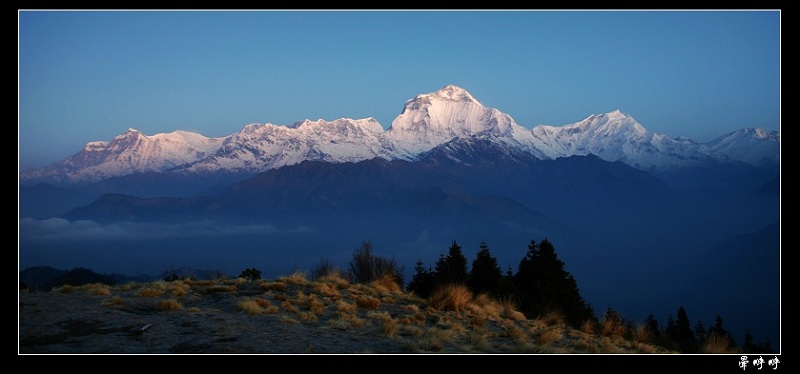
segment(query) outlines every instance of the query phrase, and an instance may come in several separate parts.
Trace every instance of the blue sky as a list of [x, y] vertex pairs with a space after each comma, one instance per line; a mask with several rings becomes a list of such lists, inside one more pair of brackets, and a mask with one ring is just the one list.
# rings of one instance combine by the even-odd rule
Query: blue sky
[[57, 162], [82, 149], [87, 141], [108, 140], [132, 127], [148, 134], [188, 129], [214, 138], [231, 134], [250, 123], [288, 124], [302, 119], [375, 118], [387, 129], [407, 100], [450, 84], [462, 86], [485, 105], [509, 114], [522, 126], [572, 124], [588, 116], [617, 110], [632, 116], [648, 130], [705, 141], [746, 126], [780, 130], [780, 11], [177, 11], [23, 11], [19, 11], [19, 168], [38, 167]]

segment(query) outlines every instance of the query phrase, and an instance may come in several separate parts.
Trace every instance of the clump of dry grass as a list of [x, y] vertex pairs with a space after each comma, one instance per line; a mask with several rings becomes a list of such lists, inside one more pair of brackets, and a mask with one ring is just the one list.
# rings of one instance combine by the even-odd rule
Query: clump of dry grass
[[249, 299], [238, 301], [237, 305], [237, 309], [241, 310], [250, 315], [259, 315], [263, 313], [264, 309], [261, 305], [257, 300]]
[[192, 280], [188, 279], [184, 281], [185, 283], [191, 286], [211, 286], [216, 284], [216, 281], [212, 280]]
[[279, 281], [294, 285], [303, 286], [307, 285], [309, 282], [304, 272], [296, 272], [292, 274], [287, 276], [282, 276], [277, 279]]
[[434, 327], [432, 327], [426, 331], [424, 335], [419, 338], [416, 345], [423, 350], [437, 352], [443, 351], [446, 345], [452, 342], [456, 333], [451, 330], [444, 330]]
[[318, 281], [313, 284], [313, 290], [319, 294], [325, 297], [330, 298], [340, 298], [341, 294], [338, 288], [334, 284], [321, 282]]
[[586, 319], [582, 324], [579, 330], [587, 334], [595, 334], [598, 330], [598, 326], [597, 322], [592, 319]]
[[316, 294], [312, 294], [308, 299], [308, 305], [309, 311], [317, 315], [320, 315], [324, 313], [325, 306], [323, 302], [319, 300], [319, 299]]
[[158, 309], [164, 311], [174, 311], [181, 310], [183, 309], [183, 305], [178, 301], [174, 299], [164, 299], [158, 301], [157, 306]]
[[281, 302], [281, 307], [285, 310], [290, 313], [296, 313], [299, 311], [298, 307], [293, 304], [288, 300]]
[[703, 342], [701, 348], [701, 353], [720, 354], [727, 354], [740, 353], [739, 349], [733, 345], [731, 341], [725, 337], [712, 332], [706, 338]]
[[298, 315], [300, 319], [303, 323], [310, 324], [316, 323], [318, 318], [316, 314], [312, 312], [298, 312]]
[[349, 303], [343, 300], [338, 300], [340, 301], [337, 301], [336, 307], [339, 312], [350, 313], [354, 313], [357, 309], [358, 306], [354, 303]]
[[300, 322], [295, 319], [291, 318], [287, 316], [281, 316], [281, 322], [287, 323], [290, 324], [297, 324]]
[[350, 330], [354, 328], [360, 327], [366, 324], [366, 320], [359, 317], [354, 313], [344, 312], [339, 311], [335, 317], [330, 319], [328, 322], [329, 327], [339, 330]]
[[466, 336], [466, 340], [468, 344], [477, 350], [485, 350], [488, 348], [489, 334], [485, 328], [475, 328], [470, 331]]
[[66, 293], [70, 293], [74, 292], [75, 288], [75, 286], [68, 284], [66, 284], [61, 286], [53, 288], [52, 291], [53, 292]]
[[320, 283], [331, 285], [339, 289], [346, 289], [350, 286], [350, 282], [344, 277], [339, 272], [328, 274], [318, 278], [317, 281]]
[[537, 333], [536, 339], [540, 345], [545, 345], [554, 342], [559, 341], [563, 336], [563, 328], [556, 326], [552, 326], [552, 327], [542, 330]]
[[396, 337], [398, 330], [397, 322], [393, 319], [389, 313], [385, 311], [381, 312], [376, 312], [372, 311], [367, 314], [368, 319], [369, 318], [375, 319], [381, 322], [380, 334], [387, 337]]
[[169, 283], [167, 290], [172, 296], [179, 297], [185, 295], [191, 288], [190, 284], [185, 281], [174, 281]]
[[86, 284], [80, 287], [82, 289], [92, 294], [97, 295], [111, 295], [111, 288], [109, 285], [101, 283], [89, 283], [91, 284]]
[[601, 324], [600, 329], [600, 334], [603, 336], [613, 336], [622, 338], [625, 335], [626, 329], [623, 323], [619, 320], [611, 318], [612, 319], [604, 319]]
[[165, 292], [166, 288], [166, 283], [162, 281], [155, 281], [157, 282], [152, 282], [144, 285], [137, 291], [136, 295], [142, 297], [154, 297], [161, 296]]
[[386, 274], [371, 282], [370, 285], [374, 288], [379, 292], [384, 293], [396, 293], [402, 291], [402, 287], [398, 283], [395, 277], [390, 274]]
[[274, 291], [281, 292], [285, 290], [286, 288], [286, 284], [283, 280], [279, 280], [277, 281], [271, 282], [265, 281], [260, 283], [259, 286], [262, 289], [266, 291]]
[[115, 295], [110, 298], [106, 299], [104, 299], [101, 303], [102, 306], [120, 305], [124, 303], [123, 299], [120, 297]]
[[473, 294], [465, 285], [459, 285], [450, 284], [438, 287], [431, 293], [431, 294], [428, 300], [429, 304], [434, 308], [441, 310], [448, 310], [459, 311], [464, 310], [472, 299]]
[[130, 282], [128, 282], [120, 286], [120, 289], [124, 291], [129, 291], [133, 289], [141, 287], [141, 284], [137, 283], [139, 282], [132, 281]]
[[356, 298], [356, 302], [357, 306], [366, 309], [372, 310], [376, 309], [380, 306], [381, 302], [378, 298], [371, 296], [360, 296]]
[[237, 286], [235, 285], [215, 285], [211, 286], [206, 289], [206, 293], [233, 293], [237, 290]]

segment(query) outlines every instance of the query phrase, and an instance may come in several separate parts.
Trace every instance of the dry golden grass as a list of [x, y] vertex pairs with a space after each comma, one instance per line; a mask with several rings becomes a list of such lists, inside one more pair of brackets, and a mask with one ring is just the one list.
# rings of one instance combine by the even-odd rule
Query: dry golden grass
[[192, 313], [197, 314], [201, 313], [203, 311], [200, 308], [195, 306], [196, 307], [192, 307], [188, 309], [187, 310], [187, 311]]
[[274, 291], [281, 292], [285, 290], [286, 288], [286, 283], [283, 281], [275, 281], [273, 282], [261, 282], [259, 285], [260, 288], [266, 291]]
[[297, 324], [300, 322], [295, 319], [285, 316], [281, 316], [280, 321], [285, 323], [292, 324]]
[[339, 311], [329, 322], [329, 325], [333, 324], [332, 328], [333, 327], [343, 330], [348, 330], [354, 328], [361, 327], [365, 325], [367, 321], [359, 317], [356, 313], [343, 312]]
[[157, 304], [157, 308], [162, 311], [175, 311], [182, 310], [183, 306], [178, 300], [172, 299], [162, 299], [164, 300], [159, 300]]
[[429, 304], [434, 308], [440, 310], [446, 310], [460, 311], [465, 309], [472, 299], [472, 293], [466, 286], [460, 285], [451, 285], [447, 285], [438, 287], [433, 291], [428, 300]]
[[642, 324], [638, 324], [633, 328], [633, 332], [632, 337], [635, 342], [646, 342], [650, 340], [651, 336], [649, 331], [646, 326]]
[[97, 295], [111, 295], [111, 286], [101, 283], [91, 283], [87, 284], [81, 286], [80, 288], [85, 291], [92, 294]]
[[625, 326], [619, 321], [613, 320], [604, 319], [600, 326], [600, 334], [603, 336], [609, 336], [624, 337], [626, 330]]
[[563, 329], [554, 325], [553, 327], [542, 330], [538, 332], [536, 337], [538, 344], [543, 345], [558, 341], [563, 337]]
[[396, 337], [398, 332], [398, 327], [397, 322], [393, 319], [389, 313], [385, 311], [381, 312], [370, 311], [367, 315], [368, 318], [376, 320], [380, 322], [380, 334], [384, 336], [391, 337]]
[[133, 289], [141, 287], [141, 285], [140, 283], [131, 281], [133, 282], [128, 282], [120, 286], [120, 289], [124, 291], [129, 291]]
[[729, 354], [740, 353], [740, 350], [738, 348], [731, 345], [729, 340], [724, 337], [721, 337], [715, 333], [710, 333], [703, 342], [701, 346], [701, 353], [718, 354]]
[[316, 314], [312, 312], [298, 312], [298, 315], [302, 323], [311, 324], [316, 323], [318, 319]]
[[357, 306], [366, 309], [372, 310], [376, 309], [380, 306], [381, 302], [378, 298], [371, 296], [360, 296], [356, 298], [356, 302]]
[[153, 282], [143, 285], [136, 293], [136, 295], [142, 297], [155, 297], [163, 295], [166, 289], [166, 284], [162, 281]]
[[120, 305], [124, 303], [123, 299], [119, 296], [112, 296], [111, 298], [105, 299], [101, 302], [101, 305], [106, 306], [116, 305]]
[[396, 293], [402, 291], [401, 285], [399, 285], [394, 277], [390, 275], [385, 275], [380, 278], [370, 283], [370, 285], [380, 293]]
[[486, 329], [482, 328], [477, 328], [471, 330], [466, 336], [466, 340], [468, 344], [477, 350], [486, 350], [489, 345], [489, 335]]
[[249, 299], [245, 299], [237, 303], [237, 309], [241, 310], [250, 315], [259, 315], [263, 313], [265, 309], [261, 305], [257, 300]]
[[270, 301], [262, 298], [257, 298], [253, 299], [260, 307], [264, 308], [268, 308], [273, 305], [272, 304]]
[[304, 272], [296, 272], [290, 275], [279, 277], [278, 280], [289, 284], [300, 286], [306, 286], [309, 282]]
[[274, 294], [273, 297], [275, 300], [282, 301], [286, 301], [289, 299], [288, 295], [280, 293], [278, 294]]
[[75, 288], [75, 286], [67, 284], [52, 289], [52, 292], [65, 293], [70, 293], [74, 292]]
[[288, 300], [281, 302], [281, 308], [290, 313], [296, 313], [300, 310], [299, 309], [298, 307], [294, 305]]
[[214, 285], [212, 286], [211, 286], [206, 289], [206, 293], [232, 293], [236, 292], [238, 286], [234, 285]]
[[598, 330], [598, 325], [594, 320], [588, 319], [587, 320], [583, 322], [579, 330], [587, 334], [595, 334]]
[[317, 282], [334, 286], [335, 288], [342, 289], [346, 289], [350, 286], [350, 282], [339, 273], [328, 274], [317, 279]]
[[337, 310], [340, 312], [352, 313], [356, 311], [358, 306], [354, 303], [349, 303], [343, 300], [338, 300], [336, 306]]
[[338, 298], [342, 296], [339, 290], [336, 285], [329, 283], [318, 282], [313, 283], [313, 290], [319, 294], [325, 297], [330, 298]]
[[178, 297], [185, 295], [191, 288], [190, 284], [185, 281], [174, 281], [169, 283], [167, 287], [167, 292], [173, 296]]
[[184, 282], [189, 285], [192, 286], [211, 286], [216, 284], [216, 281], [212, 280], [185, 280]]
[[468, 323], [470, 327], [474, 329], [477, 328], [481, 328], [486, 326], [486, 322], [487, 320], [485, 316], [481, 315], [476, 315], [471, 318]]
[[446, 345], [452, 342], [455, 334], [452, 330], [444, 330], [434, 327], [428, 329], [423, 336], [419, 338], [417, 345], [422, 349], [428, 351], [439, 352], [443, 351]]

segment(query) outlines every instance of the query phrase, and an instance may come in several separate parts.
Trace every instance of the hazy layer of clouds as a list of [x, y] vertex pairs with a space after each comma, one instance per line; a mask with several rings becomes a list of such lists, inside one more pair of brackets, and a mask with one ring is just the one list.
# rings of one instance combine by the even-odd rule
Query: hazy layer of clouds
[[278, 228], [268, 223], [257, 223], [240, 225], [223, 223], [210, 220], [204, 220], [174, 224], [126, 222], [105, 224], [87, 220], [71, 221], [59, 218], [40, 220], [29, 218], [24, 218], [19, 221], [19, 234], [21, 238], [34, 239], [117, 239], [172, 238], [236, 235], [291, 234], [311, 233], [312, 228], [303, 225], [288, 229]]

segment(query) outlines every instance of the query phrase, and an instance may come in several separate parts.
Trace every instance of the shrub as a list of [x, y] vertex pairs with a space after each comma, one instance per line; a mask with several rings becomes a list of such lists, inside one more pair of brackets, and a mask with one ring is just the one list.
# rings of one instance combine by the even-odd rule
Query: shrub
[[397, 284], [404, 284], [403, 274], [404, 270], [402, 266], [399, 266], [395, 260], [373, 255], [372, 251], [373, 247], [370, 241], [364, 241], [358, 249], [354, 253], [351, 262], [349, 263], [350, 273], [355, 283], [369, 283], [385, 276], [392, 276]]
[[242, 278], [248, 280], [257, 280], [261, 279], [261, 271], [255, 268], [247, 268], [241, 272], [238, 278]]

